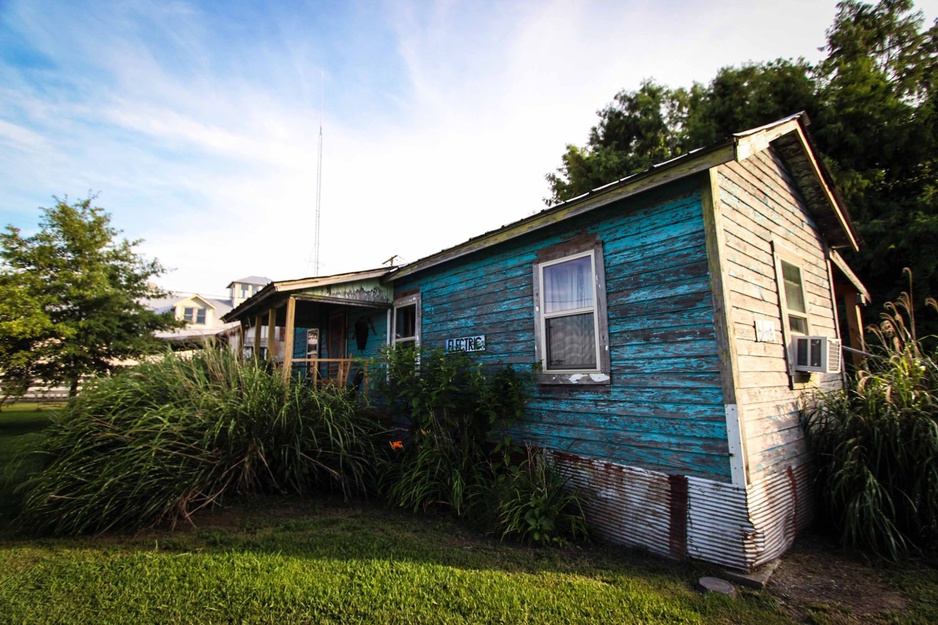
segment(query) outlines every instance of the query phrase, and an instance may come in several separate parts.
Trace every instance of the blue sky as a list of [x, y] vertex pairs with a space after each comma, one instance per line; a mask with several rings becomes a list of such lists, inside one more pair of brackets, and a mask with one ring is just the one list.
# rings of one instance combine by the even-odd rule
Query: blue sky
[[[173, 270], [158, 282], [178, 291], [221, 295], [230, 279], [261, 274], [278, 280], [311, 276], [315, 221], [317, 152], [321, 101], [323, 133], [320, 274], [374, 268], [394, 254], [409, 262], [540, 210], [549, 191], [543, 176], [557, 167], [566, 143], [583, 144], [599, 110], [621, 89], [634, 89], [648, 76], [673, 87], [709, 81], [720, 67], [781, 57], [817, 59], [836, 10], [836, 0], [665, 0], [604, 2], [514, 1], [267, 2], [194, 0], [0, 0], [0, 225], [11, 224], [28, 232], [36, 227], [39, 207], [54, 204], [53, 196], [82, 199], [92, 192], [127, 238], [144, 240], [139, 249]], [[938, 0], [916, 3], [931, 21], [938, 12]]]

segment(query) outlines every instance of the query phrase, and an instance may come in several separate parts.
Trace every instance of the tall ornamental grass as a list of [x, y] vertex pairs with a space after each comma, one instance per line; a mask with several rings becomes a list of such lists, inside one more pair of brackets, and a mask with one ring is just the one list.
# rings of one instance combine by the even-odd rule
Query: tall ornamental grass
[[[938, 546], [938, 351], [927, 349], [916, 335], [911, 298], [905, 293], [895, 303], [887, 305], [881, 324], [870, 328], [878, 345], [843, 391], [820, 394], [803, 409], [803, 424], [818, 470], [817, 482], [821, 519], [826, 520], [845, 546], [864, 549], [891, 560], [898, 560], [912, 550], [934, 551]], [[929, 298], [928, 305], [938, 310], [938, 302]]]
[[163, 522], [176, 523], [202, 508], [220, 502], [224, 497], [266, 493], [302, 495], [318, 489], [337, 490], [347, 496], [366, 493], [373, 488], [377, 437], [382, 434], [373, 416], [342, 391], [329, 388], [317, 390], [296, 381], [289, 383], [262, 361], [240, 359], [226, 351], [208, 349], [189, 359], [168, 355], [159, 362], [145, 363], [126, 372], [92, 382], [47, 431], [42, 452], [45, 467], [25, 483], [24, 507], [20, 518], [23, 528], [41, 533], [74, 534], [112, 530], [132, 530]]

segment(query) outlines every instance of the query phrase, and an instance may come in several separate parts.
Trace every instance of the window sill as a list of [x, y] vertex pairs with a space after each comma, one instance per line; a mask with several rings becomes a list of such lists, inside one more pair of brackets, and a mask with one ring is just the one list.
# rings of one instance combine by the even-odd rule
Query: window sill
[[610, 374], [598, 372], [577, 372], [575, 373], [538, 373], [536, 377], [537, 383], [543, 385], [567, 385], [586, 386], [609, 385], [611, 382]]

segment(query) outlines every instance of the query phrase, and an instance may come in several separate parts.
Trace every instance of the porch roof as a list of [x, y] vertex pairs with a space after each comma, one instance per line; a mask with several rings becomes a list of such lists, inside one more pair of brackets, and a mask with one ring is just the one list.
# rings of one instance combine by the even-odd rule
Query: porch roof
[[393, 287], [384, 284], [382, 279], [392, 271], [388, 267], [327, 276], [313, 277], [271, 282], [224, 316], [222, 320], [229, 322], [247, 319], [283, 305], [284, 301], [292, 296], [298, 300], [340, 304], [373, 308], [390, 308], [393, 301]]

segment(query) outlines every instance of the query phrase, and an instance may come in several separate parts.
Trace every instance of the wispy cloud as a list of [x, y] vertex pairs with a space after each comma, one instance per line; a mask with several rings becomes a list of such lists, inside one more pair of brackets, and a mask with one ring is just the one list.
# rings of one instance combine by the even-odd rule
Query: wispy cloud
[[733, 0], [720, 2], [404, 1], [336, 3], [172, 2], [91, 0], [81, 3], [11, 0], [0, 4], [0, 218], [23, 226], [35, 221], [34, 207], [57, 195], [102, 191], [98, 201], [131, 238], [145, 237], [144, 251], [176, 269], [163, 283], [179, 290], [214, 292], [239, 275], [263, 274], [280, 279], [305, 274], [312, 255], [320, 100], [325, 100], [322, 196], [322, 272], [373, 267], [395, 253], [412, 260], [539, 210], [547, 190], [544, 175], [556, 167], [566, 143], [583, 143], [599, 109], [621, 88], [634, 89], [645, 76], [673, 85], [709, 80], [719, 67], [754, 60], [816, 54], [835, 12], [835, 0], [795, 0], [785, 5]]

